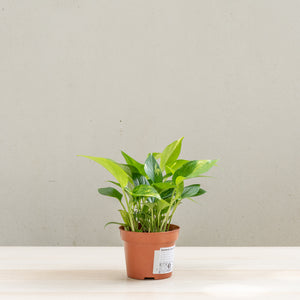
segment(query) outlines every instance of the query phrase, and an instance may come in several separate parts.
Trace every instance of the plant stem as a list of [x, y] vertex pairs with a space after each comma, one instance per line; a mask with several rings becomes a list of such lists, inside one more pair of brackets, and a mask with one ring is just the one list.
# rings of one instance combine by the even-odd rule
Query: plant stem
[[120, 203], [123, 209], [126, 211], [126, 209], [123, 203], [122, 202], [121, 200]]
[[[164, 218], [160, 228], [160, 231], [165, 231], [165, 229], [163, 230], [164, 227], [166, 227], [169, 215], [173, 204], [176, 200], [176, 196], [173, 200], [172, 197], [173, 199], [175, 192], [175, 188], [172, 194], [170, 204], [167, 212]], [[166, 226], [165, 224], [166, 222]]]
[[181, 200], [179, 200], [175, 205], [172, 212], [171, 217], [170, 215], [169, 223], [167, 227], [167, 231], [169, 231], [170, 225], [174, 214], [176, 210], [178, 205], [180, 204]]
[[134, 224], [132, 218], [132, 211], [127, 198], [125, 190], [123, 190], [123, 193], [126, 201], [128, 212], [128, 214], [130, 222], [131, 230], [134, 231], [135, 231]]
[[154, 222], [153, 215], [153, 206], [151, 209], [151, 220], [152, 228], [152, 232], [154, 231], [153, 228], [154, 230], [154, 225], [153, 220]]

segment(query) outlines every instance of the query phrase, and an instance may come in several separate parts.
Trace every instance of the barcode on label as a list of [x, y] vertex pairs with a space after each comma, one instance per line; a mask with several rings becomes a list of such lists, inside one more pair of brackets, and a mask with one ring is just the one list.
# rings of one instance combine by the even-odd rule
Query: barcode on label
[[171, 247], [160, 248], [160, 250], [155, 250], [154, 253], [153, 274], [164, 274], [169, 273], [173, 271], [175, 245]]

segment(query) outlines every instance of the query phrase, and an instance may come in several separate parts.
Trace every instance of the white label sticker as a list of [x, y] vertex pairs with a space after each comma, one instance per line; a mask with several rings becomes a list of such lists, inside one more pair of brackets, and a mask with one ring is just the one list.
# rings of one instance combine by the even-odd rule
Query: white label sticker
[[175, 245], [171, 247], [160, 248], [160, 250], [155, 250], [154, 253], [153, 274], [164, 274], [169, 273], [173, 271], [174, 259]]

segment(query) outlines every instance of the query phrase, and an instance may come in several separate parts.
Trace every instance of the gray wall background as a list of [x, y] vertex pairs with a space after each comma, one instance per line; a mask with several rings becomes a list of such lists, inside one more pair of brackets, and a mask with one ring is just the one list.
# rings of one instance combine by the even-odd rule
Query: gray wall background
[[183, 227], [178, 245], [222, 246], [275, 245], [300, 246], [299, 159], [299, 125], [300, 34], [299, 1], [176, 1], [172, 0], [148, 1], [135, 0], [117, 1], [0, 1], [1, 108], [0, 115], [0, 183], [0, 245], [121, 245], [117, 227], [102, 228], [106, 222], [119, 219], [117, 202], [99, 196], [96, 188], [106, 185], [105, 180], [111, 179], [108, 173], [97, 164], [75, 155], [80, 154], [100, 156], [121, 160], [120, 148], [143, 162], [148, 152], [161, 151], [167, 144], [184, 135], [183, 154], [186, 159], [220, 159], [219, 165], [209, 173], [215, 178], [201, 179], [201, 183], [208, 193], [202, 197], [198, 206], [188, 201], [177, 211], [175, 222]]

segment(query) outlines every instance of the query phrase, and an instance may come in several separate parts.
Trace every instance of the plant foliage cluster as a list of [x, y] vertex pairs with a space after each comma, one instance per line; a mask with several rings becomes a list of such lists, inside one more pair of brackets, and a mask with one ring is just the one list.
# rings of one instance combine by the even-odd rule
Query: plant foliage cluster
[[199, 196], [205, 193], [200, 184], [184, 185], [185, 181], [191, 178], [200, 177], [214, 165], [216, 164], [216, 160], [188, 160], [178, 159], [181, 149], [183, 138], [180, 138], [167, 146], [161, 153], [150, 153], [147, 158], [144, 164], [137, 161], [124, 152], [121, 152], [126, 162], [125, 164], [119, 163], [107, 158], [88, 156], [84, 156], [98, 163], [108, 170], [115, 178], [118, 182], [110, 181], [115, 187], [98, 188], [99, 193], [103, 195], [115, 198], [118, 200], [121, 206], [120, 212], [123, 222], [110, 222], [106, 224], [118, 224], [124, 226], [125, 230], [140, 232], [159, 232], [168, 231], [174, 214], [179, 204], [186, 198], [194, 201], [193, 197]]

